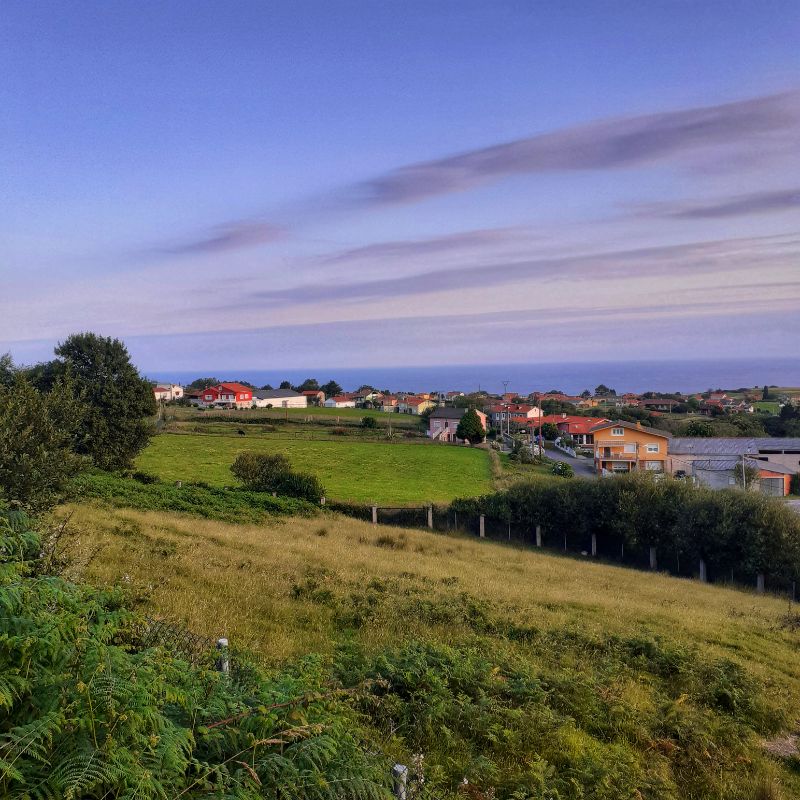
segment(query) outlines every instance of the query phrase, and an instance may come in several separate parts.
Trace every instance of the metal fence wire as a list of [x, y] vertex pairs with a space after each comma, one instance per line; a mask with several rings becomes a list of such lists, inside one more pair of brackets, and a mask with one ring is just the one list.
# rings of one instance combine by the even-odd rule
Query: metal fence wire
[[154, 647], [160, 647], [173, 653], [192, 663], [197, 663], [207, 658], [212, 659], [216, 646], [216, 641], [208, 637], [193, 633], [185, 627], [166, 620], [146, 617], [136, 631], [139, 647], [143, 649]]

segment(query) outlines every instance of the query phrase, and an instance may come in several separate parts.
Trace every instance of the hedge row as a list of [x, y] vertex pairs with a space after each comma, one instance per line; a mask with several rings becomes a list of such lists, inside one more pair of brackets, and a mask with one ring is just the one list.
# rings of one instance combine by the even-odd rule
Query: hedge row
[[800, 517], [779, 500], [754, 492], [733, 489], [717, 491], [693, 487], [685, 482], [666, 478], [658, 479], [644, 475], [592, 480], [577, 480], [558, 482], [537, 481], [518, 484], [506, 490], [476, 498], [458, 499], [450, 507], [461, 514], [481, 514], [502, 520], [533, 533], [538, 525], [543, 531], [589, 542], [593, 534], [600, 543], [614, 542], [629, 550], [645, 551], [652, 547], [693, 560], [704, 559], [710, 571], [724, 576], [735, 570], [740, 573], [765, 574], [793, 581], [800, 577]]

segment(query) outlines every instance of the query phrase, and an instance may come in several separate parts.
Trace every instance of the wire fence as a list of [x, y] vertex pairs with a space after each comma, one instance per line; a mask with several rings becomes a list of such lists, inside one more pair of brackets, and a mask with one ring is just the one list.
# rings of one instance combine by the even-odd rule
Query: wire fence
[[390, 507], [355, 503], [329, 502], [326, 508], [375, 524], [427, 530], [443, 533], [460, 533], [517, 546], [539, 548], [552, 552], [639, 569], [741, 588], [747, 588], [784, 597], [795, 603], [798, 586], [791, 578], [779, 575], [761, 575], [742, 565], [719, 564], [711, 557], [705, 560], [693, 557], [670, 544], [655, 548], [640, 544], [632, 545], [621, 536], [608, 535], [596, 536], [586, 533], [543, 526], [529, 526], [495, 516], [453, 511], [449, 506]]

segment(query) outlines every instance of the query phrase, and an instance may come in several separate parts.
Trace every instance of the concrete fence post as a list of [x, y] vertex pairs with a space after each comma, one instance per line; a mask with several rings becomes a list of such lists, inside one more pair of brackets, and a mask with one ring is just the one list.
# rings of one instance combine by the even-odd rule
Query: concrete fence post
[[537, 525], [535, 530], [536, 538], [536, 546], [540, 548], [542, 547], [542, 535], [541, 526]]
[[591, 554], [594, 558], [597, 554], [597, 539], [596, 534], [593, 533], [591, 536]]
[[429, 529], [433, 529], [433, 506], [429, 505], [427, 509], [427, 526]]
[[702, 559], [700, 559], [699, 564], [699, 580], [702, 582], [707, 582], [707, 570], [705, 561]]
[[651, 570], [657, 570], [657, 552], [655, 547], [651, 546], [649, 549], [649, 561]]
[[479, 534], [480, 538], [485, 538], [485, 517], [482, 513], [479, 518]]
[[219, 638], [216, 643], [216, 648], [219, 652], [219, 656], [216, 662], [216, 666], [217, 670], [228, 675], [230, 671], [230, 663], [228, 647], [230, 646], [227, 638]]
[[181, 488], [182, 486], [182, 482], [181, 480], [177, 480], [175, 483], [175, 485], [177, 488]]
[[378, 520], [378, 509], [376, 505], [373, 505], [371, 509], [372, 517], [372, 524], [377, 524]]
[[397, 763], [392, 768], [393, 792], [396, 800], [406, 800], [407, 794], [407, 788], [408, 770], [407, 766]]
[[326, 504], [326, 497], [324, 496], [322, 496], [320, 500], [320, 504], [321, 506], [325, 506]]
[[765, 591], [765, 578], [764, 574], [760, 573], [757, 576], [757, 592], [762, 595]]

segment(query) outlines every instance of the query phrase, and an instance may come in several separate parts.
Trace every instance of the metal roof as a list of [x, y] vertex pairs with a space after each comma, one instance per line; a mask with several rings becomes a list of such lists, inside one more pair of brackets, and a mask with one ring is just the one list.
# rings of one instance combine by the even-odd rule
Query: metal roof
[[800, 453], [800, 438], [763, 437], [675, 437], [670, 440], [669, 451], [674, 454], [721, 455], [733, 456], [754, 455], [765, 451], [794, 452]]

